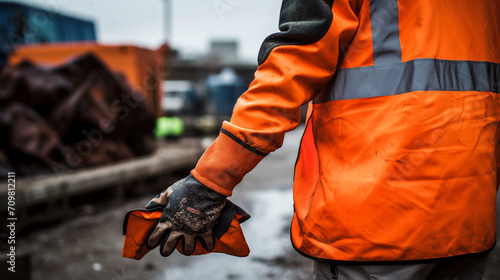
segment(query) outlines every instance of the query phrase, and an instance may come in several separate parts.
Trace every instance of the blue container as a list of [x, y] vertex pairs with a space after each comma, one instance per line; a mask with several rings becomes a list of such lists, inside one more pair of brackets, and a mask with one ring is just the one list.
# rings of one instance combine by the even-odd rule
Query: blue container
[[96, 35], [95, 26], [92, 21], [66, 15], [60, 14], [50, 10], [9, 1], [0, 2], [0, 65], [5, 64], [8, 53], [14, 49], [19, 45], [25, 44], [55, 42], [84, 41], [96, 41]]
[[215, 115], [222, 116], [231, 116], [235, 104], [237, 100], [247, 89], [242, 78], [236, 75], [233, 69], [229, 68], [225, 68], [218, 74], [209, 76], [207, 80], [207, 86], [208, 96]]

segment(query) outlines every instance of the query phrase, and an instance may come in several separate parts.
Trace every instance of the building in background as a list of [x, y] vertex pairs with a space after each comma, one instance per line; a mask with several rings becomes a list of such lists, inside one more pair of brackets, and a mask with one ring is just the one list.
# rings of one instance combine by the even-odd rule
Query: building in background
[[[210, 45], [210, 49], [208, 53], [195, 55], [184, 55], [181, 50], [172, 52], [170, 57], [166, 57], [169, 68], [164, 85], [165, 95], [163, 101], [166, 103], [171, 102], [171, 104], [163, 104], [164, 108], [169, 108], [173, 106], [179, 106], [182, 101], [182, 110], [176, 110], [192, 115], [192, 112], [200, 112], [223, 119], [227, 119], [231, 115], [233, 106], [240, 95], [245, 92], [254, 77], [254, 73], [257, 68], [257, 63], [245, 61], [240, 58], [238, 54], [238, 42], [235, 40], [228, 39], [226, 40], [213, 40]], [[188, 91], [184, 90], [182, 95], [179, 90], [175, 93], [167, 88], [178, 89], [180, 85], [188, 85], [192, 90]], [[193, 97], [197, 97], [199, 102], [184, 102], [187, 100], [194, 100]], [[197, 92], [188, 98], [187, 92]], [[219, 125], [219, 121], [215, 121], [214, 124]], [[199, 108], [200, 102], [204, 105]]]
[[225, 65], [234, 64], [240, 64], [238, 56], [238, 43], [234, 40], [211, 40], [210, 56], [220, 63]]
[[94, 21], [88, 19], [57, 13], [51, 10], [20, 3], [17, 1], [2, 1], [0, 4], [0, 65], [6, 65], [7, 57], [19, 45], [55, 42], [95, 41], [96, 41], [96, 33]]
[[169, 65], [170, 69], [166, 77], [167, 80], [189, 80], [198, 85], [204, 85], [208, 76], [220, 73], [225, 68], [230, 68], [234, 70], [235, 74], [243, 79], [243, 84], [248, 85], [253, 79], [254, 72], [257, 68], [257, 62], [250, 62], [242, 60], [238, 54], [238, 42], [235, 40], [212, 40], [209, 52], [205, 54], [193, 55], [184, 55], [181, 50], [177, 51], [173, 51], [167, 65]]

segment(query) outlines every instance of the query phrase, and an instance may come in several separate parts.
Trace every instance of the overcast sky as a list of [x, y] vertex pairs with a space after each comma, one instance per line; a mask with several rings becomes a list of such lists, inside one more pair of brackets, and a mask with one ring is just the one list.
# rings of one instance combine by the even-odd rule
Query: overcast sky
[[[235, 38], [239, 43], [239, 55], [247, 60], [255, 61], [260, 45], [266, 36], [278, 30], [279, 10], [282, 0], [172, 0], [172, 34], [171, 45], [186, 53], [202, 52], [207, 49], [211, 38], [222, 39]], [[164, 41], [163, 6], [163, 0], [23, 0], [18, 2], [33, 3], [43, 7], [92, 19], [96, 22], [98, 40], [103, 43], [131, 43], [151, 48], [156, 48]]]

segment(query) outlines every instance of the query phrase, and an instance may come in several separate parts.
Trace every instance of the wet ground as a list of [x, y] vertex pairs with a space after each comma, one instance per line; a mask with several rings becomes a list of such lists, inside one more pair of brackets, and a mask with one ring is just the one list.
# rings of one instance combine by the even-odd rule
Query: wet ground
[[[312, 279], [312, 262], [296, 253], [291, 247], [289, 233], [289, 226], [293, 210], [291, 188], [293, 167], [302, 130], [297, 130], [287, 135], [283, 148], [265, 159], [255, 170], [248, 174], [231, 199], [251, 213], [252, 218], [242, 226], [251, 250], [250, 256], [246, 258], [239, 258], [218, 254], [194, 257], [185, 257], [176, 252], [167, 258], [162, 258], [156, 250], [151, 252], [140, 261], [125, 259], [121, 257], [123, 238], [121, 234], [123, 216], [126, 211], [145, 205], [152, 195], [139, 197], [118, 206], [114, 205], [108, 209], [101, 207], [88, 207], [87, 214], [66, 222], [48, 228], [34, 230], [19, 239], [20, 253], [30, 251], [32, 263], [32, 279], [69, 280], [89, 279], [98, 280], [156, 280], [165, 279], [169, 280], [186, 279], [220, 280], [289, 279], [293, 280]], [[484, 279], [489, 280], [500, 280], [500, 248], [491, 254]]]

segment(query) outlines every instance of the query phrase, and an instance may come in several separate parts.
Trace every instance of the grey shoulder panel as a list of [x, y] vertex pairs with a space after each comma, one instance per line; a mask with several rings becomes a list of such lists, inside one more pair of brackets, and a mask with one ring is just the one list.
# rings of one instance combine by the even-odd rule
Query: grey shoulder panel
[[281, 8], [279, 26], [280, 32], [272, 34], [265, 39], [260, 49], [258, 56], [258, 61], [259, 65], [265, 61], [274, 48], [283, 45], [305, 45], [314, 43], [318, 41], [325, 35], [329, 28], [333, 19], [333, 15], [331, 10], [334, 0], [283, 0]]

